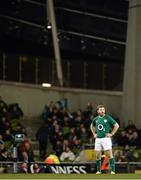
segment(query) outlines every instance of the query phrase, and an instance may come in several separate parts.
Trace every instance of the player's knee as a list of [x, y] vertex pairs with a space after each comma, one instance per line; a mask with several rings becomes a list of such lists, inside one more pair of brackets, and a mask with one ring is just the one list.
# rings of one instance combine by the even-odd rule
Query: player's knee
[[100, 160], [101, 159], [101, 155], [102, 154], [98, 153], [96, 155], [96, 160]]
[[111, 151], [106, 151], [105, 154], [109, 159], [114, 157], [113, 156], [113, 155]]

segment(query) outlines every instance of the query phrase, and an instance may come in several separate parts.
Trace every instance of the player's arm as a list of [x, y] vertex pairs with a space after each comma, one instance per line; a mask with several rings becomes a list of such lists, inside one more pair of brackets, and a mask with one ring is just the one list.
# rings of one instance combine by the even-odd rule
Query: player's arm
[[109, 132], [106, 136], [107, 137], [112, 137], [117, 131], [119, 127], [119, 124], [117, 123], [116, 122], [113, 126], [113, 128], [110, 134]]
[[91, 123], [90, 127], [91, 131], [93, 134], [94, 138], [98, 137], [97, 136], [96, 131], [95, 125], [94, 127]]
[[119, 124], [117, 123], [115, 123], [111, 132], [112, 136], [116, 133], [119, 128]]

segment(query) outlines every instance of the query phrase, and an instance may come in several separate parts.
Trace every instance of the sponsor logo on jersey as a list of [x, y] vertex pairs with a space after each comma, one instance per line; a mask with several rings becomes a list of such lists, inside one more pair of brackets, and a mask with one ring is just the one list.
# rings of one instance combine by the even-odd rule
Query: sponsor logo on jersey
[[104, 122], [107, 123], [107, 119], [104, 119]]
[[103, 130], [103, 128], [104, 128], [102, 124], [99, 124], [98, 126], [98, 130]]

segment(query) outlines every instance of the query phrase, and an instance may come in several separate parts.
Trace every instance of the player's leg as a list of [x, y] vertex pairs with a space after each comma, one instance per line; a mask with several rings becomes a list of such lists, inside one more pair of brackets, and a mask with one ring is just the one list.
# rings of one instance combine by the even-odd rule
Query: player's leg
[[103, 141], [103, 147], [106, 154], [109, 158], [109, 162], [111, 169], [111, 174], [114, 174], [115, 172], [115, 162], [112, 151], [112, 143], [111, 138], [106, 137]]
[[95, 174], [101, 174], [101, 149], [102, 151], [101, 147], [100, 140], [99, 138], [96, 138], [95, 142], [95, 146], [96, 158], [96, 159], [97, 173]]
[[96, 162], [97, 170], [97, 174], [100, 174], [101, 172], [101, 151], [96, 151]]
[[107, 149], [106, 154], [109, 158], [109, 162], [111, 169], [111, 174], [115, 174], [115, 161], [113, 156], [112, 149], [109, 150], [108, 151]]

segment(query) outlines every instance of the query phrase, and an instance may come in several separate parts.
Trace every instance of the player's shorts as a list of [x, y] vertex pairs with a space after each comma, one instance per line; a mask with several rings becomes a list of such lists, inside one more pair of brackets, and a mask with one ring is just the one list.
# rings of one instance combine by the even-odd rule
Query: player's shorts
[[102, 138], [96, 138], [95, 141], [95, 150], [98, 151], [104, 150], [104, 151], [112, 149], [112, 142], [110, 137], [106, 137]]

